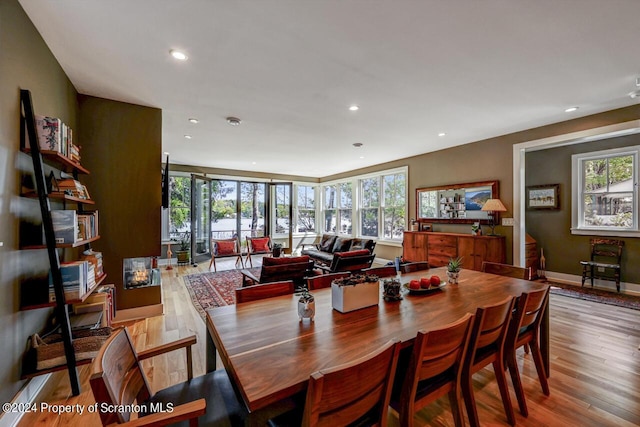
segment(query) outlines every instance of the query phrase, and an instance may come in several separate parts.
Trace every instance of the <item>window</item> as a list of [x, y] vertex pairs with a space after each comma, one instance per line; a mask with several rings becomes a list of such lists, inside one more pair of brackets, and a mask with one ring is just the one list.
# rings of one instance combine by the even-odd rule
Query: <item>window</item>
[[301, 185], [296, 185], [297, 199], [297, 209], [296, 232], [315, 232], [316, 228], [316, 217], [315, 194], [315, 188], [311, 186]]
[[623, 235], [638, 231], [638, 201], [636, 184], [637, 180], [637, 163], [640, 146], [588, 153], [572, 155], [573, 193], [572, 232], [576, 234], [596, 234]]
[[170, 183], [169, 181], [170, 193], [169, 220], [169, 237], [178, 239], [183, 232], [189, 232], [191, 224], [191, 178], [183, 176], [170, 176]]
[[338, 186], [340, 195], [339, 212], [339, 233], [350, 235], [352, 234], [352, 182], [344, 182]]
[[324, 186], [324, 226], [323, 230], [328, 233], [332, 233], [336, 232], [337, 219], [336, 215], [337, 195], [337, 186], [335, 185]]
[[362, 198], [360, 211], [361, 215], [361, 235], [368, 237], [378, 237], [379, 212], [380, 202], [380, 177], [374, 177], [360, 180]]
[[384, 203], [383, 210], [383, 233], [382, 237], [386, 239], [402, 239], [405, 224], [406, 210], [406, 182], [404, 173], [382, 176], [383, 184]]

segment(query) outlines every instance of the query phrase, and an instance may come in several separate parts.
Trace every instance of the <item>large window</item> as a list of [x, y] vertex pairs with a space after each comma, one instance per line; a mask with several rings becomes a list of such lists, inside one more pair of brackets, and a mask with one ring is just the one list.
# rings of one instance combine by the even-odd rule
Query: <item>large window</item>
[[637, 163], [640, 146], [588, 153], [572, 155], [573, 189], [573, 232], [579, 234], [583, 232], [602, 232], [615, 235], [638, 231], [638, 201], [636, 184], [637, 180]]
[[323, 232], [373, 238], [387, 240], [401, 240], [406, 224], [406, 216], [407, 202], [406, 187], [407, 167], [377, 173], [357, 176], [346, 179], [327, 183], [322, 186], [322, 193]]
[[170, 190], [169, 225], [169, 237], [175, 239], [179, 239], [184, 232], [191, 232], [191, 178], [187, 176], [170, 176], [169, 184]]
[[297, 198], [296, 203], [297, 208], [296, 211], [296, 231], [301, 233], [310, 232], [316, 232], [316, 217], [315, 190], [314, 186], [300, 185], [295, 186]]

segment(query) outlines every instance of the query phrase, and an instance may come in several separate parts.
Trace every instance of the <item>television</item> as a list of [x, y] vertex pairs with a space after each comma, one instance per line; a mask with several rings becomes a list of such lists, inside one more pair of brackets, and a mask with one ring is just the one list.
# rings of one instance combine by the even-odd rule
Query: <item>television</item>
[[162, 184], [161, 182], [162, 190], [162, 207], [166, 209], [169, 207], [169, 155], [167, 155], [166, 162], [163, 170], [162, 171]]

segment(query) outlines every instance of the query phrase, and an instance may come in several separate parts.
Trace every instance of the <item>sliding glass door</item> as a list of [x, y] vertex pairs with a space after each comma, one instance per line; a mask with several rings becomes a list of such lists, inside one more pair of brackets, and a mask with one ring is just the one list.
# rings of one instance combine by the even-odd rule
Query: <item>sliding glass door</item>
[[211, 258], [211, 195], [212, 179], [205, 177], [196, 175], [192, 175], [191, 184], [191, 246], [192, 262], [195, 266], [197, 262], [201, 262]]

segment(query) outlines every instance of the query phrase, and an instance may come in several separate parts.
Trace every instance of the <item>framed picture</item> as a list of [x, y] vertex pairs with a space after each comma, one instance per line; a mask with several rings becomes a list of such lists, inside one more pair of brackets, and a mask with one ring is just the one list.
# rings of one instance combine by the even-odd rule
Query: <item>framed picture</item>
[[430, 223], [420, 223], [420, 231], [426, 232], [430, 232], [433, 231], [433, 225]]
[[538, 210], [556, 210], [560, 208], [559, 201], [559, 190], [560, 184], [551, 184], [549, 185], [528, 186], [526, 189], [526, 205], [527, 209]]

